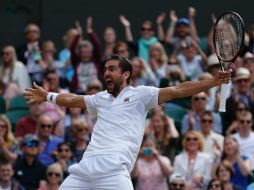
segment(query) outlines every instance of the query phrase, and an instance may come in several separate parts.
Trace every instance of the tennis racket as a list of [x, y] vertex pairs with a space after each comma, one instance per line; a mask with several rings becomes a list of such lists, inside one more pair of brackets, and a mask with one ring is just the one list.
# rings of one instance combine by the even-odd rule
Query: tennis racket
[[[213, 43], [214, 49], [219, 61], [221, 68], [222, 71], [228, 70], [235, 61], [244, 44], [244, 39], [245, 33], [244, 24], [242, 18], [237, 13], [230, 11], [224, 13], [218, 17], [216, 21], [214, 26]], [[226, 103], [228, 84], [223, 83], [221, 86], [221, 96], [219, 110], [221, 112], [225, 112], [226, 110]]]

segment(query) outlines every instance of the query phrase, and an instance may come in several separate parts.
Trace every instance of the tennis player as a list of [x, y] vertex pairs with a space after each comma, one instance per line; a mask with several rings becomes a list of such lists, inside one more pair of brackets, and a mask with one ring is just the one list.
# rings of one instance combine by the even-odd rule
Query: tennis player
[[130, 61], [117, 55], [112, 55], [106, 62], [104, 69], [104, 78], [107, 90], [90, 96], [77, 95], [65, 93], [61, 94], [48, 92], [41, 87], [34, 84], [34, 88], [26, 89], [25, 96], [29, 103], [49, 101], [57, 104], [61, 106], [72, 107], [79, 107], [86, 110], [90, 113], [97, 113], [97, 119], [90, 142], [85, 152], [81, 161], [77, 164], [72, 165], [69, 169], [70, 174], [60, 186], [60, 190], [69, 190], [73, 189], [84, 190], [133, 190], [130, 175], [139, 151], [144, 132], [146, 114], [148, 110], [175, 98], [180, 98], [190, 96], [209, 89], [222, 83], [228, 83], [230, 79], [230, 72], [224, 72], [220, 71], [214, 78], [200, 81], [191, 81], [182, 83], [174, 87], [160, 88], [144, 86], [134, 87], [129, 86], [132, 72], [132, 67]]

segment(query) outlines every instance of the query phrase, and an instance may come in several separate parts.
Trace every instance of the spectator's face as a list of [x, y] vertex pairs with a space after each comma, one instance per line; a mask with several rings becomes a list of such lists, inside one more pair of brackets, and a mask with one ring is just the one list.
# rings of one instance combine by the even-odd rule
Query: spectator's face
[[49, 91], [53, 91], [53, 92], [58, 90], [59, 86], [59, 78], [57, 74], [58, 73], [49, 73], [46, 77], [46, 79], [48, 83], [49, 87]]
[[224, 142], [224, 151], [226, 154], [227, 155], [234, 155], [237, 147], [237, 142], [231, 138], [226, 138]]
[[91, 86], [87, 89], [87, 93], [85, 94], [89, 95], [93, 95], [101, 91], [102, 90], [100, 86]]
[[240, 116], [238, 120], [238, 128], [239, 132], [245, 134], [249, 134], [251, 131], [251, 127], [253, 123], [251, 115], [247, 115], [245, 116]]
[[236, 85], [238, 93], [243, 94], [241, 95], [245, 95], [249, 92], [250, 86], [250, 79], [239, 79], [236, 81]]
[[183, 48], [183, 52], [184, 56], [188, 59], [186, 60], [192, 60], [195, 56], [197, 53], [197, 52], [193, 46], [194, 45], [190, 45], [190, 46]]
[[5, 47], [7, 48], [3, 48], [2, 53], [2, 57], [3, 63], [11, 63], [13, 60], [13, 53], [11, 48]]
[[110, 27], [109, 27], [105, 29], [104, 34], [104, 40], [106, 44], [110, 44], [114, 43], [116, 39], [116, 35], [114, 29]]
[[127, 47], [125, 46], [120, 46], [117, 50], [117, 54], [121, 56], [121, 57], [128, 58], [129, 56], [129, 52]]
[[170, 190], [184, 190], [185, 188], [185, 184], [183, 180], [182, 180], [176, 179], [178, 180], [174, 180], [174, 181], [170, 183]]
[[59, 184], [60, 182], [61, 176], [60, 172], [54, 171], [48, 171], [47, 173], [47, 177], [48, 183], [53, 185], [54, 184]]
[[165, 124], [162, 118], [162, 117], [157, 114], [155, 115], [151, 118], [151, 123], [153, 127], [153, 129], [156, 130], [154, 131], [158, 133], [164, 130], [164, 126]]
[[75, 134], [76, 138], [77, 139], [84, 139], [82, 140], [86, 139], [86, 137], [88, 130], [88, 126], [83, 126], [79, 125], [81, 126], [76, 126], [75, 131], [76, 136]]
[[143, 66], [142, 62], [136, 59], [135, 58], [132, 62], [132, 66], [133, 70], [132, 75], [136, 77], [140, 77], [142, 74]]
[[71, 115], [80, 115], [82, 110], [81, 108], [80, 108], [73, 107], [69, 108]]
[[207, 95], [203, 92], [201, 93], [200, 93], [196, 95], [194, 95], [194, 97], [192, 99], [194, 108], [196, 111], [203, 110], [205, 109], [207, 102]]
[[154, 32], [150, 24], [146, 23], [142, 25], [141, 30], [141, 35], [144, 39], [149, 40], [154, 34]]
[[40, 116], [42, 114], [43, 110], [43, 105], [38, 103], [32, 103], [34, 104], [29, 104], [30, 114], [31, 112], [32, 117], [36, 118]]
[[28, 29], [26, 33], [26, 36], [27, 42], [34, 42], [38, 40], [40, 36], [37, 26], [33, 25], [29, 25]]
[[183, 24], [180, 24], [180, 25], [176, 27], [176, 32], [179, 37], [182, 38], [187, 37], [185, 36], [189, 35], [190, 31], [190, 28], [187, 26]]
[[213, 126], [213, 119], [210, 115], [206, 114], [207, 115], [203, 115], [200, 121], [201, 123], [201, 129], [203, 133], [207, 134], [212, 130]]
[[80, 50], [80, 56], [82, 61], [90, 61], [92, 57], [92, 49], [91, 51], [90, 47], [84, 46], [85, 47], [81, 47]]
[[193, 152], [198, 151], [199, 144], [199, 140], [198, 137], [197, 137], [193, 134], [187, 134], [186, 138], [185, 136], [186, 144], [186, 150], [189, 151]]
[[0, 180], [1, 182], [5, 182], [6, 183], [11, 181], [9, 180], [11, 180], [14, 173], [13, 169], [12, 168], [11, 164], [1, 164], [0, 167]]
[[62, 144], [64, 145], [60, 145], [62, 146], [57, 150], [58, 154], [58, 158], [61, 159], [65, 160], [66, 161], [70, 160], [72, 156], [72, 153], [70, 147], [68, 145]]
[[221, 182], [228, 182], [230, 180], [231, 176], [230, 175], [230, 171], [225, 168], [224, 166], [220, 166], [219, 170], [218, 171], [218, 177]]
[[161, 57], [161, 53], [159, 49], [152, 49], [150, 53], [150, 60], [151, 58], [157, 60], [155, 61], [159, 61]]
[[5, 122], [1, 120], [0, 121], [0, 136], [4, 138], [7, 131], [7, 126]]
[[73, 33], [69, 33], [67, 36], [66, 41], [66, 46], [69, 47], [70, 47], [73, 41], [77, 34], [72, 32]]
[[120, 67], [119, 66], [119, 61], [115, 60], [110, 60], [105, 64], [104, 71], [104, 79], [108, 93], [113, 94], [118, 94], [118, 93], [121, 89], [124, 83], [124, 80], [127, 80], [125, 79]]
[[48, 138], [51, 134], [53, 131], [53, 123], [50, 117], [46, 116], [45, 116], [41, 118], [40, 118], [39, 122], [38, 131], [39, 136], [44, 138]]
[[209, 190], [221, 190], [221, 184], [219, 180], [214, 180], [216, 181], [213, 181], [208, 189]]
[[36, 157], [38, 155], [39, 151], [39, 142], [37, 141], [30, 141], [23, 145], [23, 149], [22, 149], [23, 151], [26, 156]]
[[236, 119], [239, 119], [241, 113], [248, 110], [244, 103], [240, 102], [237, 107], [236, 110]]

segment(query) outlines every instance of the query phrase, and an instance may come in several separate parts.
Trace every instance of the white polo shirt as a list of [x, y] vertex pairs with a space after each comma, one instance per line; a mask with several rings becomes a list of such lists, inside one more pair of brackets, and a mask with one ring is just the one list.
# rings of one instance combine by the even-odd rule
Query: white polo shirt
[[89, 113], [97, 113], [97, 121], [94, 128], [90, 142], [83, 156], [84, 157], [95, 155], [108, 154], [114, 154], [118, 155], [123, 163], [127, 165], [128, 170], [131, 171], [133, 167], [141, 145], [144, 133], [146, 115], [148, 110], [158, 105], [159, 88], [144, 86], [135, 87], [128, 86], [123, 89], [116, 98], [106, 91], [100, 92], [91, 96], [84, 96], [84, 100]]

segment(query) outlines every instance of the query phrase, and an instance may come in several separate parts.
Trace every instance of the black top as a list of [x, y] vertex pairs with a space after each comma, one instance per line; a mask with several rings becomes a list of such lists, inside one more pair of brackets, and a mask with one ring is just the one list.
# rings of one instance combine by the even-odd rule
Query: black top
[[35, 160], [32, 165], [28, 165], [28, 164], [24, 158], [20, 158], [15, 162], [14, 167], [15, 172], [14, 177], [16, 179], [24, 186], [26, 190], [36, 190], [38, 189], [40, 180], [46, 180], [46, 166], [42, 164], [39, 160]]

